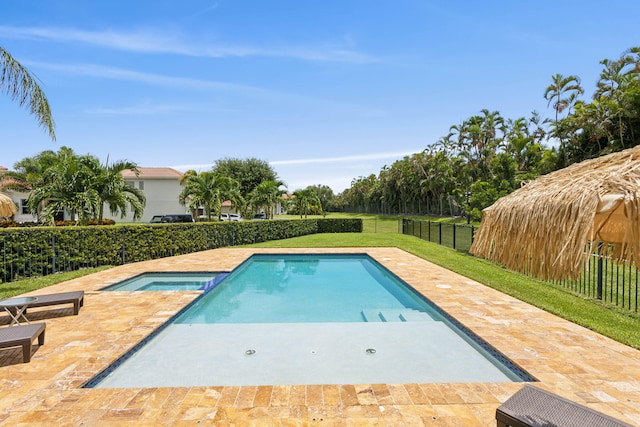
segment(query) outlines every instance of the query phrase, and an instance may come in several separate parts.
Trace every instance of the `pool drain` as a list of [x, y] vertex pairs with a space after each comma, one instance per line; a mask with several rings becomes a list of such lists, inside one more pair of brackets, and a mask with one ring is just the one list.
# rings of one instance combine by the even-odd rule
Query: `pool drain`
[[369, 348], [364, 351], [368, 354], [375, 354], [376, 352], [376, 350], [372, 348]]
[[257, 352], [253, 349], [249, 349], [245, 351], [245, 354], [249, 356], [252, 355], [253, 355]]

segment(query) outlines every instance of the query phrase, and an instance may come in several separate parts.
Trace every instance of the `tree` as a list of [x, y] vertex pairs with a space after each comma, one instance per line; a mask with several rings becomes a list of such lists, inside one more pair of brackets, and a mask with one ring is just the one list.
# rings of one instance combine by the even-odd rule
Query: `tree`
[[294, 197], [292, 200], [293, 206], [296, 212], [302, 217], [307, 218], [308, 214], [317, 213], [321, 215], [322, 211], [320, 199], [314, 190], [310, 188], [307, 188], [303, 190], [298, 190], [293, 193]]
[[249, 203], [253, 209], [257, 211], [263, 209], [268, 218], [273, 218], [273, 209], [277, 202], [281, 200], [282, 196], [287, 192], [279, 188], [284, 185], [281, 181], [274, 181], [266, 180], [257, 185], [249, 195]]
[[93, 155], [78, 156], [69, 147], [61, 147], [58, 152], [46, 150], [33, 157], [23, 159], [15, 164], [16, 174], [25, 184], [23, 189], [34, 189], [29, 197], [28, 206], [32, 213], [41, 213], [45, 221], [52, 222], [55, 212], [65, 210], [78, 215], [79, 224], [85, 224], [91, 219], [97, 219], [99, 224], [102, 224], [104, 205], [107, 204], [113, 216], [119, 213], [124, 217], [130, 205], [133, 210], [135, 219], [141, 218], [144, 210], [145, 197], [143, 192], [126, 184], [121, 172], [125, 170], [137, 171], [137, 164], [127, 161], [119, 161], [109, 165], [108, 159], [105, 166]]
[[215, 173], [235, 179], [239, 184], [239, 189], [241, 196], [245, 199], [249, 199], [249, 194], [260, 184], [265, 181], [270, 181], [277, 182], [278, 178], [276, 173], [266, 161], [253, 158], [244, 159], [232, 158], [226, 158], [221, 160], [217, 160], [214, 165], [213, 170]]
[[31, 212], [38, 212], [41, 206], [40, 216], [49, 224], [53, 224], [54, 216], [58, 211], [67, 210], [73, 215], [78, 215], [78, 225], [86, 225], [90, 219], [96, 218], [99, 210], [100, 197], [97, 191], [92, 185], [94, 174], [91, 164], [96, 160], [90, 155], [78, 157], [69, 155], [65, 157], [44, 172], [42, 179], [43, 184], [33, 190], [28, 199], [27, 204]]
[[575, 103], [576, 97], [570, 95], [575, 94], [583, 94], [584, 91], [580, 84], [580, 80], [578, 76], [572, 75], [566, 77], [561, 74], [556, 74], [552, 76], [552, 83], [546, 89], [544, 93], [544, 98], [548, 100], [548, 106], [553, 102], [553, 107], [555, 111], [555, 122], [558, 122], [560, 113], [571, 106], [571, 102]]
[[306, 188], [314, 191], [318, 197], [321, 204], [322, 211], [326, 213], [332, 209], [334, 205], [335, 195], [330, 187], [326, 185], [313, 185]]
[[97, 191], [99, 200], [98, 215], [98, 225], [102, 224], [104, 208], [105, 202], [109, 207], [112, 216], [120, 213], [122, 217], [126, 216], [128, 204], [133, 209], [133, 218], [137, 219], [141, 218], [145, 208], [146, 199], [142, 191], [132, 186], [127, 185], [121, 172], [127, 170], [133, 171], [137, 176], [139, 172], [136, 163], [126, 161], [118, 161], [110, 165], [108, 163], [108, 158], [105, 165], [101, 165], [97, 159], [91, 165], [94, 174], [91, 186]]
[[179, 196], [179, 202], [184, 205], [188, 205], [192, 211], [198, 208], [203, 208], [205, 216], [210, 220], [213, 215], [219, 216], [222, 202], [228, 199], [232, 199], [238, 201], [241, 199], [239, 193], [239, 184], [232, 178], [210, 171], [197, 174], [191, 173], [185, 174], [184, 187]]
[[0, 91], [9, 96], [13, 100], [17, 101], [21, 107], [27, 106], [31, 114], [35, 116], [38, 122], [48, 133], [51, 139], [55, 141], [55, 124], [51, 114], [49, 103], [44, 93], [36, 81], [35, 77], [6, 51], [4, 48], [0, 47]]

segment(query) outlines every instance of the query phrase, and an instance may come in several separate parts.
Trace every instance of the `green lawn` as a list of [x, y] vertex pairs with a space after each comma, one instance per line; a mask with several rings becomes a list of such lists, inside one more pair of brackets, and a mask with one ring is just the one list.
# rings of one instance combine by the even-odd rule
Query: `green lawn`
[[0, 299], [3, 299], [53, 285], [61, 282], [90, 274], [111, 268], [110, 266], [104, 266], [100, 267], [92, 268], [69, 272], [58, 273], [42, 277], [33, 278], [11, 282], [1, 283], [0, 286]]

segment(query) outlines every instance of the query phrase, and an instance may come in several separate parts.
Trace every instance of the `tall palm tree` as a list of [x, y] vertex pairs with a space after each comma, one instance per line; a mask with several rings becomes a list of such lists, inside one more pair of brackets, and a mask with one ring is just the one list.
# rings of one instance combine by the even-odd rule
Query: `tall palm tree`
[[307, 188], [308, 189], [298, 190], [293, 193], [294, 196], [293, 203], [295, 207], [301, 218], [307, 218], [307, 215], [312, 212], [315, 208], [317, 210], [321, 210], [321, 202], [316, 193], [313, 189]]
[[86, 225], [90, 219], [96, 218], [100, 201], [100, 197], [96, 189], [91, 186], [94, 175], [91, 164], [96, 160], [91, 156], [67, 156], [44, 172], [42, 180], [43, 184], [33, 190], [28, 199], [27, 203], [31, 212], [38, 212], [40, 207], [44, 206], [40, 214], [45, 221], [52, 224], [56, 212], [64, 210], [78, 216], [78, 225]]
[[577, 97], [570, 97], [572, 93], [579, 94], [583, 94], [584, 92], [579, 77], [574, 75], [566, 76], [566, 77], [561, 74], [556, 74], [552, 76], [552, 83], [546, 89], [544, 93], [544, 98], [548, 100], [548, 106], [553, 102], [553, 107], [555, 111], [555, 122], [557, 123], [559, 118], [559, 114], [564, 110], [571, 107], [570, 102], [575, 102]]
[[268, 218], [273, 218], [273, 209], [276, 204], [286, 192], [279, 188], [284, 185], [281, 181], [276, 181], [268, 180], [259, 183], [249, 195], [249, 202], [255, 210], [264, 209], [265, 212]]
[[239, 184], [233, 179], [214, 172], [202, 172], [198, 174], [189, 173], [184, 181], [184, 187], [179, 196], [179, 202], [184, 205], [188, 205], [190, 209], [196, 209], [202, 207], [207, 218], [211, 219], [213, 215], [219, 215], [222, 202], [229, 199], [237, 200], [241, 200], [239, 193]]
[[139, 172], [136, 163], [126, 161], [118, 161], [109, 165], [108, 158], [105, 165], [101, 165], [97, 159], [90, 164], [94, 174], [92, 181], [92, 186], [97, 192], [99, 198], [98, 215], [98, 224], [102, 224], [105, 203], [107, 204], [112, 215], [120, 214], [123, 218], [127, 212], [127, 206], [131, 206], [133, 213], [133, 218], [138, 219], [142, 217], [146, 201], [145, 195], [141, 190], [126, 184], [125, 180], [121, 173], [126, 170], [133, 171], [137, 176]]
[[35, 77], [6, 51], [4, 48], [0, 47], [0, 91], [17, 101], [20, 106], [28, 106], [29, 112], [36, 117], [38, 122], [48, 133], [52, 140], [56, 140], [55, 131], [55, 124], [51, 114], [49, 103], [44, 93], [36, 81]]

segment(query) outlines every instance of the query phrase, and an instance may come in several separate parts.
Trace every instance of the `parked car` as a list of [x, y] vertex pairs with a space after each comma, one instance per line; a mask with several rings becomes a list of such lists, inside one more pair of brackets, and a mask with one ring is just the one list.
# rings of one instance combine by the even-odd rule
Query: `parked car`
[[255, 214], [252, 219], [255, 220], [264, 220], [268, 219], [265, 213], [257, 213], [259, 214]]
[[150, 223], [177, 223], [194, 222], [192, 215], [188, 214], [170, 214], [166, 215], [156, 215], [152, 217]]
[[242, 221], [243, 219], [242, 215], [234, 213], [221, 213], [219, 217], [220, 221]]

